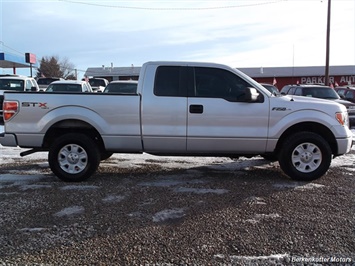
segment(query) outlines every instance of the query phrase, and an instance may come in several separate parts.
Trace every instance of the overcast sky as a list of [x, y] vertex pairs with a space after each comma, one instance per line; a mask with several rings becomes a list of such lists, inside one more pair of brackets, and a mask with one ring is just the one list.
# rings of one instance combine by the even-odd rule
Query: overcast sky
[[[57, 56], [61, 59], [66, 58], [76, 67], [80, 78], [88, 67], [115, 66], [141, 66], [145, 61], [158, 60], [198, 61], [222, 63], [235, 67], [311, 66], [325, 66], [326, 44], [327, 0], [250, 0], [246, 1], [234, 0], [227, 1], [193, 0], [134, 0], [128, 1], [110, 0], [45, 0], [0, 0], [0, 51], [17, 55], [23, 55], [27, 52], [35, 54], [38, 62], [44, 56]], [[355, 65], [355, 0], [333, 0], [331, 14], [330, 65]], [[12, 70], [0, 69], [2, 73], [12, 73]]]

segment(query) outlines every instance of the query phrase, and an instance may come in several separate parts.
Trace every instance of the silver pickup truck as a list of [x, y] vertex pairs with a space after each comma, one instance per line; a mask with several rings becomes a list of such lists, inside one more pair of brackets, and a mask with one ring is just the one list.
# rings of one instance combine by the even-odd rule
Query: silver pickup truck
[[352, 134], [348, 127], [348, 115], [345, 106], [330, 101], [303, 97], [274, 95], [252, 79], [235, 69], [223, 65], [206, 63], [168, 62], [148, 62], [142, 66], [139, 78], [137, 92], [121, 94], [85, 94], [5, 92], [3, 105], [4, 119], [4, 132], [0, 134], [0, 143], [4, 146], [17, 146], [31, 149], [22, 153], [24, 155], [39, 151], [47, 151], [50, 168], [56, 176], [65, 181], [82, 181], [94, 174], [101, 160], [107, 159], [114, 153], [147, 153], [166, 156], [226, 156], [231, 157], [260, 155], [266, 157], [278, 159], [281, 168], [290, 177], [296, 180], [314, 180], [325, 174], [331, 163], [332, 157], [341, 155], [350, 151], [352, 144]]

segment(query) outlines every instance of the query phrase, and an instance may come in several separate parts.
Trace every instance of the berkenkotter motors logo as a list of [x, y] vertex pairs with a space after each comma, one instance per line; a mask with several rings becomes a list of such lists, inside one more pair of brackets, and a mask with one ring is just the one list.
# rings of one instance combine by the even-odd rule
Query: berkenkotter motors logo
[[327, 257], [323, 256], [317, 257], [306, 257], [296, 256], [292, 256], [291, 258], [291, 262], [297, 262], [316, 263], [350, 263], [352, 262], [352, 258], [346, 257], [331, 256]]

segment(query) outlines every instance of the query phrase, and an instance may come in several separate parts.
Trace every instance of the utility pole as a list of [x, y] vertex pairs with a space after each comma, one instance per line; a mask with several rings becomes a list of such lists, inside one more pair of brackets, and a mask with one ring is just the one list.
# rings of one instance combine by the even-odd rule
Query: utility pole
[[327, 26], [326, 43], [326, 58], [325, 75], [325, 85], [328, 86], [329, 86], [329, 53], [330, 47], [329, 49], [330, 43], [330, 25], [331, 7], [331, 0], [328, 0], [328, 4], [327, 19]]

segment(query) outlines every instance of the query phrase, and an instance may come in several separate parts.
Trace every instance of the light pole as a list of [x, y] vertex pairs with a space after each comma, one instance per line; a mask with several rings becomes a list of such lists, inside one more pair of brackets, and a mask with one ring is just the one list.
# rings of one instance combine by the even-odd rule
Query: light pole
[[329, 53], [330, 47], [329, 49], [330, 43], [330, 25], [331, 7], [331, 0], [328, 0], [328, 4], [327, 19], [327, 26], [326, 43], [326, 58], [325, 75], [325, 85], [328, 86], [329, 86]]

